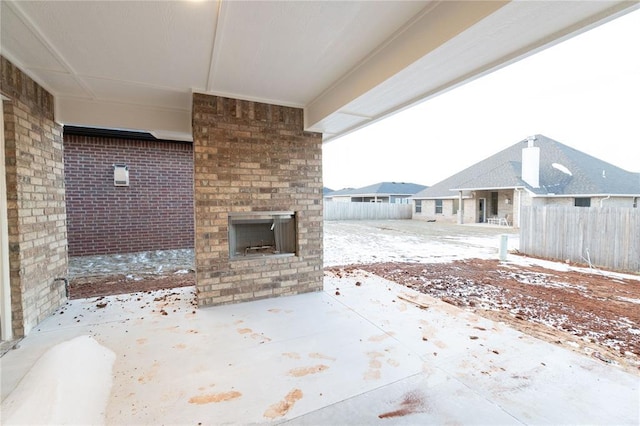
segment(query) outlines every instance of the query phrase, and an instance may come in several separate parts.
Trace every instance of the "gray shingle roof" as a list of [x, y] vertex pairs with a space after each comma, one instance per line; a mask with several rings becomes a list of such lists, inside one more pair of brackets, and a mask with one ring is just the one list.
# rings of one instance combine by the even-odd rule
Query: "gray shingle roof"
[[335, 191], [327, 195], [332, 197], [337, 196], [362, 196], [375, 195], [379, 196], [386, 195], [405, 195], [409, 196], [417, 193], [428, 187], [426, 186], [413, 183], [395, 182], [382, 182], [360, 188], [351, 188]]
[[444, 198], [457, 196], [459, 189], [470, 190], [509, 188], [525, 188], [538, 195], [640, 195], [640, 174], [627, 171], [542, 135], [536, 135], [534, 146], [540, 147], [540, 163], [539, 188], [534, 188], [523, 181], [521, 176], [522, 162], [522, 149], [526, 147], [527, 141], [521, 141], [485, 159], [415, 195], [414, 198]]

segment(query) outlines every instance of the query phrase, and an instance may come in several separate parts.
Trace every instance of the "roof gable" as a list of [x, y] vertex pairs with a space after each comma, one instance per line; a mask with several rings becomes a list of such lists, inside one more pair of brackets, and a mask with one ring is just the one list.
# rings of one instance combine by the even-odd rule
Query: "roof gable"
[[538, 195], [551, 195], [626, 194], [640, 194], [640, 174], [627, 171], [542, 135], [536, 135], [534, 145], [540, 148], [540, 163], [539, 188], [533, 188], [522, 180], [522, 149], [526, 147], [527, 140], [521, 141], [477, 163], [415, 195], [414, 198], [440, 198], [456, 196], [459, 190], [473, 190], [523, 187]]

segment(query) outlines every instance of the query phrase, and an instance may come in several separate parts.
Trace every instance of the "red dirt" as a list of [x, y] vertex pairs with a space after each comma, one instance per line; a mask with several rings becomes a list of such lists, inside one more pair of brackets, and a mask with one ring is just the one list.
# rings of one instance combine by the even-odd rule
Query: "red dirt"
[[69, 291], [70, 289], [70, 299], [77, 299], [129, 293], [150, 291], [195, 285], [195, 274], [191, 272], [184, 274], [176, 274], [171, 272], [163, 275], [153, 275], [132, 278], [125, 275], [117, 275], [90, 277], [83, 277], [70, 280]]
[[386, 418], [401, 417], [406, 416], [410, 414], [427, 412], [429, 411], [424, 400], [424, 396], [420, 391], [415, 390], [405, 394], [400, 404], [400, 408], [396, 410], [388, 412], [378, 415], [378, 417], [382, 419]]
[[358, 269], [369, 272], [491, 319], [504, 322], [523, 332], [591, 355], [604, 362], [620, 364], [623, 368], [638, 373], [640, 366], [640, 281], [603, 275], [596, 272], [586, 273], [575, 271], [557, 271], [535, 266], [504, 265], [496, 260], [469, 259], [445, 263], [424, 264], [420, 263], [388, 263], [353, 265], [327, 269], [334, 273], [355, 273]]

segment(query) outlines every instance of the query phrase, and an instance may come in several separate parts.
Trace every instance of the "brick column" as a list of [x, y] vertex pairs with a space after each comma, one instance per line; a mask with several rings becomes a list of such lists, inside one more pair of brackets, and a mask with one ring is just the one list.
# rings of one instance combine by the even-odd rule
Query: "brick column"
[[[323, 243], [321, 134], [303, 131], [303, 111], [299, 109], [199, 94], [193, 94], [195, 242], [196, 279], [199, 305], [211, 305], [238, 302], [321, 290], [323, 273]], [[271, 256], [229, 260], [228, 217], [230, 213], [253, 212], [258, 211], [295, 211], [297, 216], [298, 251], [295, 256]]]
[[56, 280], [67, 276], [67, 243], [62, 131], [62, 126], [54, 122], [53, 97], [4, 57], [0, 57], [1, 74], [0, 92], [10, 99], [4, 102], [5, 148], [9, 234], [9, 256], [13, 330], [15, 336], [24, 336], [37, 324], [58, 308], [66, 300], [63, 280]]

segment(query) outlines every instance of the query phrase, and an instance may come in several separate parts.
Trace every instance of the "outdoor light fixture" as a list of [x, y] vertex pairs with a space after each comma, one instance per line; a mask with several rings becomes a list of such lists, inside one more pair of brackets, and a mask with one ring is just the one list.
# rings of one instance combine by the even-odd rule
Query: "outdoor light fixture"
[[511, 200], [508, 196], [505, 200], [505, 204], [510, 204], [511, 202]]

